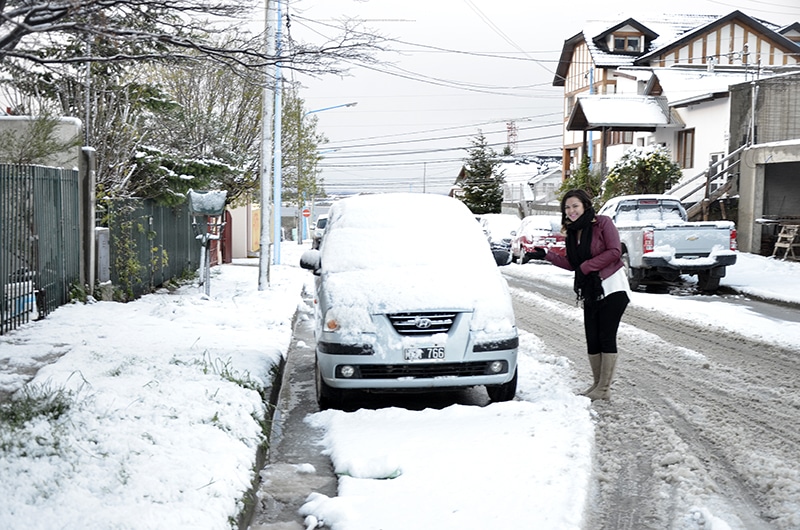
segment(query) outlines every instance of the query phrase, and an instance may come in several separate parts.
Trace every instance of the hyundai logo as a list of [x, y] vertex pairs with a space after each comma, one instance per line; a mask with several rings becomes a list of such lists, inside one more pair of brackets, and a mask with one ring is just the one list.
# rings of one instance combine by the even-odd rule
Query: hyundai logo
[[428, 318], [423, 318], [417, 317], [415, 320], [415, 326], [419, 329], [427, 329], [431, 327], [432, 323], [432, 321]]

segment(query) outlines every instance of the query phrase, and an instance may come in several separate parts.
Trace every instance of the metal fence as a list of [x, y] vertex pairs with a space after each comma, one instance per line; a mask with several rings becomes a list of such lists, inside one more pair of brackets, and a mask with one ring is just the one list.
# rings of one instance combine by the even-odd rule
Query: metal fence
[[44, 316], [69, 300], [69, 287], [80, 282], [79, 171], [47, 167], [10, 165], [0, 164], [0, 294], [3, 300], [0, 304], [0, 335], [38, 317]]
[[[44, 317], [60, 306], [69, 302], [73, 290], [83, 291], [82, 256], [86, 256], [81, 244], [94, 245], [95, 241], [81, 242], [81, 196], [79, 171], [51, 167], [7, 165], [0, 164], [0, 336], [31, 320]], [[194, 273], [199, 266], [200, 246], [196, 239], [188, 206], [172, 207], [157, 205], [154, 201], [132, 199], [123, 201], [110, 201], [102, 205], [98, 225], [108, 227], [108, 275], [113, 285], [113, 297], [119, 300], [132, 300], [152, 291], [170, 280]]]
[[110, 257], [111, 281], [118, 290], [119, 296], [124, 299], [134, 299], [152, 291], [170, 280], [196, 271], [199, 266], [200, 248], [192, 228], [192, 218], [187, 206], [161, 206], [152, 201], [132, 199], [111, 201], [105, 204], [104, 220], [110, 230]]

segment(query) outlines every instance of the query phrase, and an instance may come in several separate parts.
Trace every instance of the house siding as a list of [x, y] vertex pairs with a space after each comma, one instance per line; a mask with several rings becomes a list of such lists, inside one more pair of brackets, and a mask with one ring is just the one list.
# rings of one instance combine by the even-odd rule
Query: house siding
[[700, 64], [705, 64], [709, 57], [714, 57], [718, 65], [726, 65], [758, 64], [765, 65], [791, 65], [798, 64], [798, 58], [786, 52], [781, 46], [766, 39], [763, 35], [736, 21], [732, 21], [705, 34], [700, 35], [688, 42], [652, 59], [649, 64], [654, 67], [667, 67], [677, 63]]

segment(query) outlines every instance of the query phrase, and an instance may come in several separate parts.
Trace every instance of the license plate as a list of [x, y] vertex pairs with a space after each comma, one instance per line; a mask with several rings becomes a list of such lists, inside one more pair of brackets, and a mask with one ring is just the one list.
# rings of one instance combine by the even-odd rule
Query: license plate
[[406, 361], [437, 360], [445, 360], [445, 347], [420, 347], [418, 348], [408, 348], [404, 349], [404, 357]]

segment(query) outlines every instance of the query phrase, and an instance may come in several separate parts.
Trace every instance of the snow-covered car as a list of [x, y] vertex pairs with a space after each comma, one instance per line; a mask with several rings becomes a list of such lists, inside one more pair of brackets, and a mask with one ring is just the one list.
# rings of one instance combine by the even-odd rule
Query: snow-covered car
[[[494, 260], [480, 226], [463, 202], [445, 195], [401, 193], [353, 196], [336, 202], [330, 210], [326, 233], [319, 250], [307, 250], [301, 257], [301, 266], [315, 273], [316, 394], [320, 407], [340, 406], [347, 393], [354, 391], [434, 390], [485, 385], [491, 401], [510, 401], [516, 392], [518, 335], [509, 289]], [[453, 266], [452, 256], [458, 256], [458, 267]]]
[[489, 241], [495, 260], [498, 265], [506, 265], [511, 263], [511, 242], [516, 230], [520, 223], [520, 218], [512, 214], [482, 214], [478, 219]]
[[318, 217], [313, 230], [312, 241], [312, 249], [319, 249], [321, 241], [324, 235], [328, 219], [328, 214], [323, 214]]
[[565, 237], [561, 230], [561, 217], [556, 215], [532, 215], [524, 217], [511, 241], [512, 261], [524, 264], [528, 262], [535, 251], [535, 247], [542, 247], [561, 255], [566, 255]]

